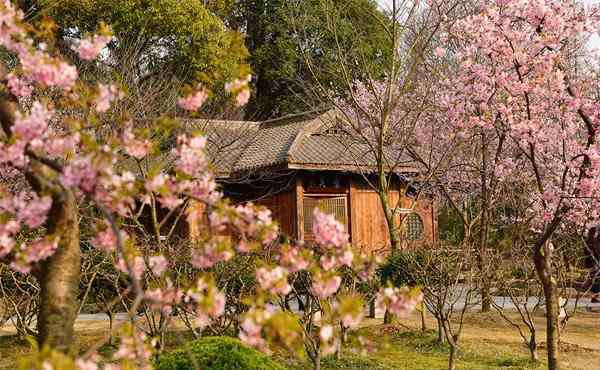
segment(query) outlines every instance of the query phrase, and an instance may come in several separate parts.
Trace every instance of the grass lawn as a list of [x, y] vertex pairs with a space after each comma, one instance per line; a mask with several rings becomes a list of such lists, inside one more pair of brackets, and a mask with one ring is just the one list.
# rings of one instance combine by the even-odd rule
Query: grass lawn
[[[419, 329], [420, 322], [416, 314], [406, 319], [402, 319], [398, 325], [388, 326], [381, 325], [381, 320], [366, 320], [365, 326], [350, 335], [350, 344], [345, 348], [340, 360], [329, 358], [323, 359], [323, 369], [331, 370], [358, 369], [445, 369], [447, 364], [447, 347], [437, 343], [433, 320], [428, 320], [429, 330], [423, 333]], [[486, 314], [472, 313], [467, 317], [458, 364], [458, 369], [545, 369], [544, 364], [534, 364], [530, 362], [527, 349], [523, 346], [516, 330], [510, 327], [495, 313]], [[562, 337], [563, 344], [561, 353], [564, 369], [600, 369], [600, 313], [581, 312], [571, 319]], [[13, 369], [17, 359], [30, 351], [28, 342], [19, 340], [8, 332], [0, 330], [0, 369]], [[77, 324], [77, 349], [81, 354], [106, 334], [103, 330], [104, 322], [93, 322]], [[279, 354], [275, 357], [292, 369], [297, 370], [311, 368], [306, 359], [301, 359], [284, 354]], [[375, 350], [365, 355], [361, 355], [354, 350], [359, 335], [373, 342]], [[180, 332], [174, 332], [167, 340], [169, 348], [177, 347], [190, 338]], [[537, 322], [539, 330], [538, 341], [544, 341], [544, 318], [540, 316]], [[105, 353], [115, 350], [105, 345], [99, 352]], [[545, 355], [542, 342], [538, 355], [543, 359]]]

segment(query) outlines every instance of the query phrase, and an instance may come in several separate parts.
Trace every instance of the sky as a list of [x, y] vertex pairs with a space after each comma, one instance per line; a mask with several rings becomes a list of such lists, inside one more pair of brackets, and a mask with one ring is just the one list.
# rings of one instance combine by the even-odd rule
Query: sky
[[[596, 34], [590, 41], [590, 47], [595, 48], [600, 50], [600, 35]], [[384, 8], [388, 8], [387, 9], [391, 8], [391, 3], [392, 5], [393, 0], [377, 0], [380, 5]], [[587, 6], [595, 5], [596, 4], [600, 4], [600, 0], [583, 0], [583, 1], [586, 5]], [[487, 0], [490, 1], [492, 0]]]

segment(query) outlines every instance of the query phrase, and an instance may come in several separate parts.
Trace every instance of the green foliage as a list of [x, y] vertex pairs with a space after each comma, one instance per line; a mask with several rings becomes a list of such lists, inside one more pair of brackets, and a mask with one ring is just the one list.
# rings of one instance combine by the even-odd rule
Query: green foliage
[[234, 370], [282, 370], [285, 368], [278, 364], [266, 355], [254, 349], [245, 346], [239, 340], [227, 337], [206, 337], [190, 343], [183, 348], [160, 356], [155, 362], [155, 368], [158, 370], [184, 370], [191, 369]]
[[[253, 119], [266, 118], [305, 110], [321, 103], [312, 90], [316, 82], [312, 75], [313, 71], [319, 83], [340, 91], [339, 52], [345, 60], [368, 60], [374, 68], [374, 75], [381, 74], [392, 49], [379, 22], [386, 18], [378, 9], [377, 2], [369, 0], [219, 0], [210, 8], [222, 16], [229, 27], [247, 32], [246, 45], [251, 55], [251, 64], [254, 76], [254, 92], [246, 115]], [[356, 77], [365, 71], [358, 67], [350, 72]], [[307, 57], [315, 68], [311, 73], [306, 62]], [[378, 16], [378, 21], [372, 16]]]
[[[128, 48], [128, 57], [133, 56], [135, 60], [126, 61], [138, 67], [140, 76], [159, 74], [173, 76], [184, 82], [198, 80], [209, 83], [215, 80], [225, 81], [248, 71], [244, 64], [247, 54], [240, 33], [228, 31], [220, 19], [205, 8], [202, 1], [195, 0], [44, 0], [40, 2], [42, 10], [53, 18], [58, 24], [64, 37], [69, 38], [78, 38], [96, 30], [102, 21], [112, 27], [116, 41], [111, 43], [110, 47], [114, 57], [124, 57], [119, 53]], [[117, 63], [124, 63], [123, 59]]]
[[440, 240], [448, 242], [454, 245], [457, 245], [461, 243], [464, 237], [464, 228], [459, 214], [452, 207], [441, 207], [438, 213], [438, 232]]
[[408, 286], [414, 286], [419, 285], [419, 281], [418, 274], [414, 274], [415, 264], [422, 264], [424, 259], [424, 251], [414, 250], [416, 251], [399, 251], [389, 256], [383, 265], [381, 265], [378, 270], [378, 275], [383, 286], [389, 283], [397, 287]]

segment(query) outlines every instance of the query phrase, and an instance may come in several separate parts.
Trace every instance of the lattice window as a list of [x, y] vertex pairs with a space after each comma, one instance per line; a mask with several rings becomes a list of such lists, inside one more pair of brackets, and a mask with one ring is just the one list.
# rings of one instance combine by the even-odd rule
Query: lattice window
[[414, 241], [422, 239], [424, 231], [424, 227], [423, 222], [421, 218], [418, 214], [413, 212], [407, 215], [403, 223], [403, 229], [406, 240]]
[[304, 199], [304, 207], [303, 211], [304, 215], [304, 228], [305, 236], [310, 237], [312, 233], [313, 217], [314, 208], [318, 208], [322, 212], [328, 214], [333, 214], [336, 219], [343, 224], [347, 231], [348, 218], [347, 217], [347, 202], [346, 197], [342, 196], [330, 197], [326, 197], [306, 196]]

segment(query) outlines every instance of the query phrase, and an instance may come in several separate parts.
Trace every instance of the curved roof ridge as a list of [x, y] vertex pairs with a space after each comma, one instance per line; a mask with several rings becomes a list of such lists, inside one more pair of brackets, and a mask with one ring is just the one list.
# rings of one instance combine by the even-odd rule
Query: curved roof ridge
[[285, 159], [292, 162], [294, 155], [301, 144], [302, 140], [312, 135], [316, 132], [323, 126], [326, 124], [325, 119], [335, 118], [336, 115], [334, 109], [329, 109], [316, 117], [306, 124], [307, 125], [300, 130], [293, 141], [290, 145]]

